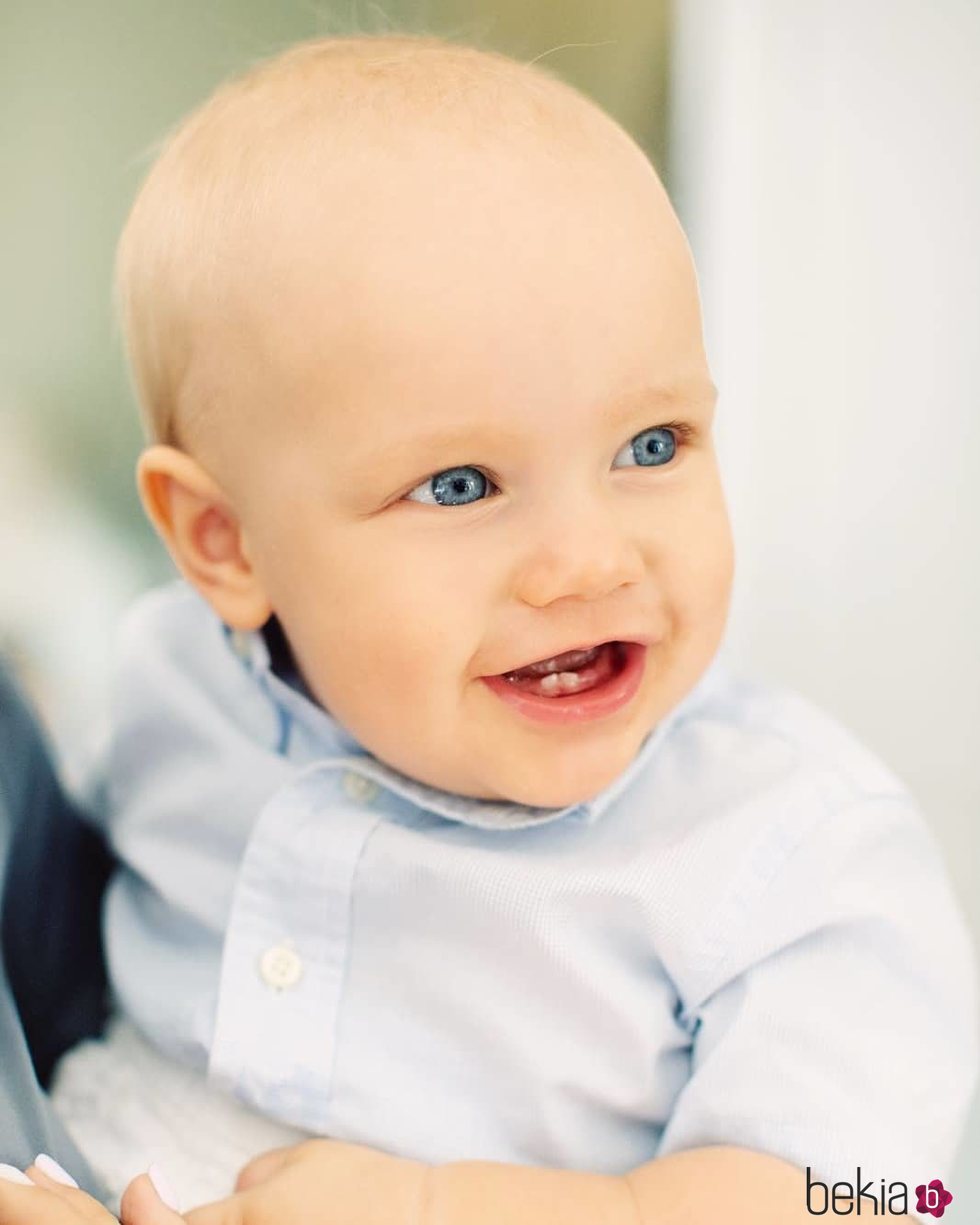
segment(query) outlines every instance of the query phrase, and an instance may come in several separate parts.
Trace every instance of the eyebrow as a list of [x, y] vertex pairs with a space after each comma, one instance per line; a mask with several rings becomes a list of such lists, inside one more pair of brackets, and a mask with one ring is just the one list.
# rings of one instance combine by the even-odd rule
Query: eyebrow
[[607, 418], [617, 425], [631, 418], [644, 409], [649, 408], [658, 411], [681, 411], [693, 409], [709, 412], [714, 408], [718, 395], [717, 387], [709, 380], [699, 379], [688, 384], [673, 386], [646, 386], [616, 398], [610, 407]]
[[[372, 453], [371, 462], [382, 462], [397, 456], [399, 460], [436, 454], [465, 446], [477, 450], [490, 446], [518, 445], [526, 439], [526, 434], [481, 422], [466, 426], [457, 426], [422, 434], [411, 434], [393, 441], [386, 440], [384, 447]], [[645, 410], [665, 414], [697, 411], [709, 414], [717, 400], [717, 388], [709, 381], [700, 380], [688, 386], [674, 387], [649, 386], [634, 390], [616, 398], [603, 414], [605, 421], [615, 425], [623, 424]]]

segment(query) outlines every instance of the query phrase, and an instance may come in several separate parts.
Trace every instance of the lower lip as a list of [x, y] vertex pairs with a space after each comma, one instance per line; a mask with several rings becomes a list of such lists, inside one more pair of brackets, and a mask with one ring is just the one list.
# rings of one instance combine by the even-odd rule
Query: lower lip
[[642, 643], [620, 643], [625, 659], [622, 669], [605, 682], [583, 693], [562, 695], [557, 697], [543, 697], [517, 688], [501, 676], [485, 676], [481, 678], [494, 693], [528, 719], [540, 723], [558, 725], [596, 720], [611, 715], [625, 706], [635, 695], [643, 678], [647, 648]]

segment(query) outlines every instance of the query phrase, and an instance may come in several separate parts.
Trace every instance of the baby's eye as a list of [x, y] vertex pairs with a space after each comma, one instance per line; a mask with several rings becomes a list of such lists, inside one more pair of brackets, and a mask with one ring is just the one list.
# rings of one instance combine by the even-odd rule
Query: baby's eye
[[491, 483], [480, 470], [472, 466], [461, 466], [442, 471], [428, 478], [417, 486], [405, 496], [409, 499], [429, 504], [450, 505], [466, 505], [479, 500], [484, 496]]
[[677, 443], [675, 432], [672, 428], [664, 426], [646, 429], [632, 438], [615, 457], [617, 459], [625, 453], [630, 454], [638, 466], [656, 466], [668, 463], [675, 454]]
[[[466, 465], [443, 470], [429, 477], [405, 495], [406, 499], [428, 504], [449, 505], [469, 505], [481, 500], [494, 485], [477, 467]], [[656, 466], [668, 464], [676, 454], [678, 437], [686, 439], [689, 428], [678, 424], [647, 429], [636, 435], [617, 453], [616, 460], [626, 452], [640, 466]]]

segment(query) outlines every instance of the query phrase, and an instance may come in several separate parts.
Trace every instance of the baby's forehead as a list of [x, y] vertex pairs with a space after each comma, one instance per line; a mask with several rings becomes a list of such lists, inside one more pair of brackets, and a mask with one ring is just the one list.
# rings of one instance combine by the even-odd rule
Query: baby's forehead
[[[181, 128], [150, 177], [162, 196], [179, 194], [179, 220], [189, 241], [197, 231], [218, 249], [237, 234], [260, 243], [263, 237], [249, 227], [275, 228], [276, 217], [295, 208], [320, 209], [321, 225], [310, 231], [311, 241], [358, 222], [364, 196], [397, 206], [397, 190], [408, 179], [425, 177], [425, 188], [434, 200], [447, 191], [460, 191], [481, 164], [488, 170], [518, 161], [556, 168], [593, 167], [611, 148], [635, 162], [643, 157], [625, 132], [587, 98], [557, 78], [504, 56], [423, 38], [325, 40], [299, 46], [221, 89]], [[197, 241], [198, 255], [206, 255], [208, 244]]]
[[512, 193], [500, 206], [516, 218], [537, 203], [546, 177], [562, 176], [564, 198], [572, 200], [621, 175], [657, 178], [632, 140], [588, 99], [553, 76], [505, 57], [428, 38], [327, 39], [298, 46], [218, 90], [172, 137], [140, 193], [120, 245], [118, 288], [138, 382], [152, 417], [164, 418], [191, 397], [195, 381], [184, 377], [202, 349], [244, 319], [273, 317], [307, 267], [313, 277], [330, 277], [335, 297], [345, 294], [344, 279], [375, 256], [402, 257], [389, 240], [400, 226], [403, 249], [449, 239], [478, 221], [480, 184]]
[[[596, 190], [600, 183], [607, 193], [629, 173], [654, 174], [627, 136], [587, 101], [555, 81], [538, 81], [508, 67], [499, 80], [474, 79], [451, 61], [443, 87], [452, 101], [440, 107], [433, 80], [410, 73], [380, 83], [348, 63], [342, 81], [331, 79], [325, 105], [312, 108], [298, 81], [291, 81], [275, 147], [268, 148], [248, 177], [254, 182], [254, 194], [242, 216], [247, 242], [274, 241], [284, 227], [303, 233], [308, 243], [349, 251], [384, 246], [385, 231], [413, 226], [419, 241], [434, 241], [439, 235], [424, 233], [429, 219], [437, 217], [448, 235], [464, 226], [478, 208], [480, 194], [495, 196], [500, 213], [517, 220], [557, 181], [566, 200]], [[224, 157], [234, 163], [225, 183], [233, 186], [240, 137], [233, 128], [225, 136]], [[248, 234], [250, 220], [257, 232]]]

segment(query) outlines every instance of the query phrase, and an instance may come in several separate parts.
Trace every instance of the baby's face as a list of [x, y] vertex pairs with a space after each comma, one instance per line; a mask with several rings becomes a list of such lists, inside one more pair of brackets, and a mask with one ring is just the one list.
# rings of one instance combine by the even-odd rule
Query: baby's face
[[[223, 443], [225, 482], [243, 524], [248, 553], [314, 696], [377, 757], [425, 783], [461, 794], [558, 807], [593, 796], [627, 766], [650, 729], [692, 688], [716, 652], [726, 619], [733, 565], [732, 545], [711, 435], [714, 393], [704, 355], [696, 287], [685, 242], [652, 170], [624, 147], [567, 161], [455, 149], [451, 187], [443, 181], [448, 152], [434, 141], [432, 150], [352, 178], [338, 194], [348, 226], [341, 234], [331, 204], [284, 222], [274, 257], [292, 271], [256, 298], [248, 404], [238, 436]], [[560, 680], [522, 685], [501, 675], [558, 653], [614, 641], [640, 645], [603, 651]]]

